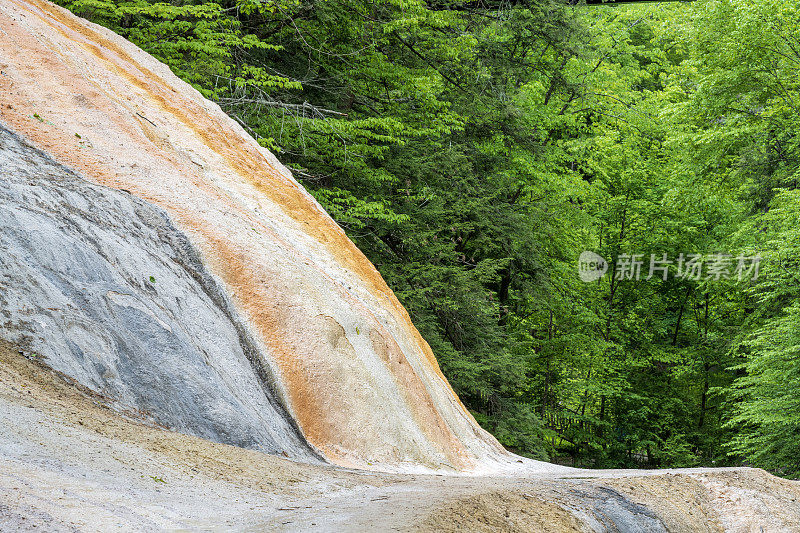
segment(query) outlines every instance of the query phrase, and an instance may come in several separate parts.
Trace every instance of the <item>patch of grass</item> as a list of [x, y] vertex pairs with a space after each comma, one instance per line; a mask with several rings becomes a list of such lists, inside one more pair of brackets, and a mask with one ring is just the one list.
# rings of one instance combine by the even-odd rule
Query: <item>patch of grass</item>
[[33, 352], [28, 352], [21, 349], [17, 351], [24, 357], [29, 360], [33, 361], [37, 361], [42, 360], [44, 356], [40, 354]]

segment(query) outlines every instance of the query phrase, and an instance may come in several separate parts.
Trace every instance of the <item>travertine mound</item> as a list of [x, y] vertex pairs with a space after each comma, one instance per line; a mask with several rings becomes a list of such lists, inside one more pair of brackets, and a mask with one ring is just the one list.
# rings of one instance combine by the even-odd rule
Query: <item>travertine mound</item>
[[[143, 51], [111, 32], [44, 1], [0, 0], [0, 123], [90, 183], [124, 191], [133, 197], [120, 212], [131, 213], [138, 198], [165, 212], [171, 224], [198, 253], [200, 268], [217, 278], [224, 297], [231, 302], [227, 339], [206, 354], [210, 368], [221, 365], [218, 354], [235, 344], [234, 330], [252, 340], [253, 375], [228, 379], [223, 388], [236, 398], [252, 397], [243, 383], [255, 380], [271, 390], [307, 441], [327, 460], [343, 465], [390, 469], [420, 467], [471, 470], [490, 468], [515, 460], [474, 421], [445, 380], [430, 349], [409, 320], [409, 316], [373, 266], [281, 164], [217, 107]], [[164, 401], [147, 404], [143, 399], [158, 394], [163, 380], [143, 383], [130, 373], [101, 372], [97, 360], [105, 346], [65, 350], [59, 358], [45, 348], [40, 326], [30, 326], [30, 348], [51, 355], [50, 364], [86, 385], [119, 393], [119, 400], [153, 411], [152, 415], [178, 428], [190, 427], [197, 419], [182, 419], [181, 409]], [[217, 325], [172, 301], [172, 322], [162, 319], [176, 334], [154, 333], [153, 344], [139, 347], [166, 361], [172, 348], [196, 335], [195, 349], [217, 334]], [[131, 314], [159, 306], [157, 298], [181, 298], [176, 286], [147, 300], [150, 289], [161, 290], [160, 275], [142, 270], [136, 280], [101, 298]], [[221, 408], [217, 417], [232, 416], [238, 429], [229, 443], [256, 436], [255, 429], [269, 413], [252, 414], [267, 393], [251, 405]], [[99, 211], [124, 197], [103, 193], [103, 201], [90, 208], [91, 201], [75, 193], [64, 201]], [[53, 325], [63, 319], [58, 311], [27, 310], [32, 325], [46, 315]], [[132, 274], [124, 261], [109, 261], [112, 278]], [[169, 265], [175, 249], [165, 249], [157, 260]], [[63, 329], [59, 347], [70, 345], [72, 332]], [[63, 242], [54, 227], [44, 243]], [[170, 387], [179, 388], [182, 375], [175, 374]], [[85, 296], [79, 290], [68, 298], [73, 303]], [[75, 255], [92, 243], [75, 244]], [[203, 338], [198, 319], [209, 328]], [[121, 253], [105, 244], [110, 256]], [[272, 447], [267, 438], [256, 446]], [[128, 327], [130, 320], [120, 319], [120, 327]], [[140, 385], [154, 388], [132, 393]], [[25, 333], [17, 327], [15, 342]], [[130, 363], [140, 371], [143, 361]], [[147, 286], [151, 274], [157, 282]], [[8, 179], [0, 173], [3, 188]]]

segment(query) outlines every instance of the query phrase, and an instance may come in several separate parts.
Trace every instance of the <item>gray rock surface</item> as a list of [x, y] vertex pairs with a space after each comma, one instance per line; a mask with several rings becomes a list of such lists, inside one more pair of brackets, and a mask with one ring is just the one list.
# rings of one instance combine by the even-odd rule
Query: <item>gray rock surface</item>
[[257, 348], [213, 277], [204, 268], [195, 250], [161, 210], [124, 192], [90, 184], [0, 126], [0, 337], [25, 348], [34, 356], [87, 387], [113, 398], [121, 406], [135, 409], [172, 429], [221, 442], [307, 460], [317, 458], [273, 394], [270, 370], [258, 364]]
[[581, 518], [594, 531], [611, 531], [621, 533], [667, 533], [667, 529], [657, 515], [646, 506], [635, 502], [619, 492], [611, 488], [599, 486], [571, 488], [571, 493], [578, 505], [574, 503], [570, 506], [573, 513]]

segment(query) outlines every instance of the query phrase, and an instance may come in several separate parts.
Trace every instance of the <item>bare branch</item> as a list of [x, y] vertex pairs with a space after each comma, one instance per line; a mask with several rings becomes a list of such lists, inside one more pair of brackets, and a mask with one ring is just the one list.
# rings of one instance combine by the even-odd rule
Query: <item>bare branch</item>
[[293, 104], [262, 98], [254, 98], [240, 97], [238, 98], [221, 98], [216, 101], [221, 106], [226, 106], [243, 105], [248, 104], [279, 108], [299, 112], [304, 112], [309, 111], [320, 116], [328, 115], [345, 116], [349, 116], [344, 113], [315, 106], [306, 101], [301, 104]]

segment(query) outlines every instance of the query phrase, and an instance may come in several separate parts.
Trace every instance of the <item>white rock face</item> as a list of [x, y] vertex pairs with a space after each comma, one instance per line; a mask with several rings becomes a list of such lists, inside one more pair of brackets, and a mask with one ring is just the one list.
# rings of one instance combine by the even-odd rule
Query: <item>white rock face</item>
[[[253, 365], [275, 379], [267, 385], [306, 438], [327, 460], [341, 465], [392, 470], [419, 468], [483, 471], [519, 464], [494, 439], [477, 425], [442, 375], [430, 349], [378, 272], [282, 165], [218, 108], [140, 49], [116, 35], [42, 0], [0, 0], [0, 122], [90, 183], [124, 191], [159, 208], [198, 253], [200, 264], [216, 278], [243, 330], [251, 332]], [[184, 302], [164, 310], [159, 298], [175, 300], [183, 289], [161, 282], [173, 266], [168, 249], [156, 254], [158, 238], [153, 237], [152, 266], [136, 265], [123, 251], [106, 248], [108, 272], [96, 282], [124, 277], [140, 291], [130, 295], [122, 286], [86, 295], [75, 285], [64, 299], [42, 307], [59, 307], [91, 297], [91, 305], [144, 329], [132, 333], [142, 350], [170, 351], [181, 342], [207, 352], [207, 364], [224, 375], [257, 384], [235, 393], [242, 407], [222, 403], [200, 409], [226, 418], [226, 410], [248, 418], [241, 427], [255, 428], [269, 417], [246, 414], [260, 409], [258, 402], [246, 407], [251, 390], [264, 380], [237, 374], [218, 358], [235, 339], [234, 333], [219, 334], [201, 327], [220, 311], [206, 310], [207, 317]], [[146, 374], [134, 380], [143, 365], [134, 361], [114, 372], [114, 336], [90, 347], [73, 340], [89, 338], [77, 320], [47, 355], [56, 364], [55, 350], [64, 351], [58, 367], [88, 386], [116, 391], [122, 400], [134, 402], [133, 389], [149, 386], [134, 403], [158, 413], [170, 403], [158, 396], [164, 383]], [[82, 260], [67, 256], [67, 249], [81, 249], [53, 228], [43, 246], [63, 245], [50, 262], [79, 268]], [[32, 336], [41, 331], [38, 321], [56, 321], [42, 310], [29, 315]], [[195, 421], [179, 421], [182, 407], [169, 407], [174, 427], [188, 429]], [[66, 200], [98, 214], [101, 208], [74, 194]], [[186, 397], [202, 403], [206, 390], [188, 391]], [[173, 387], [178, 387], [186, 369], [173, 368]], [[223, 381], [232, 392], [238, 385], [220, 377], [208, 389]], [[7, 224], [27, 224], [19, 215]]]

